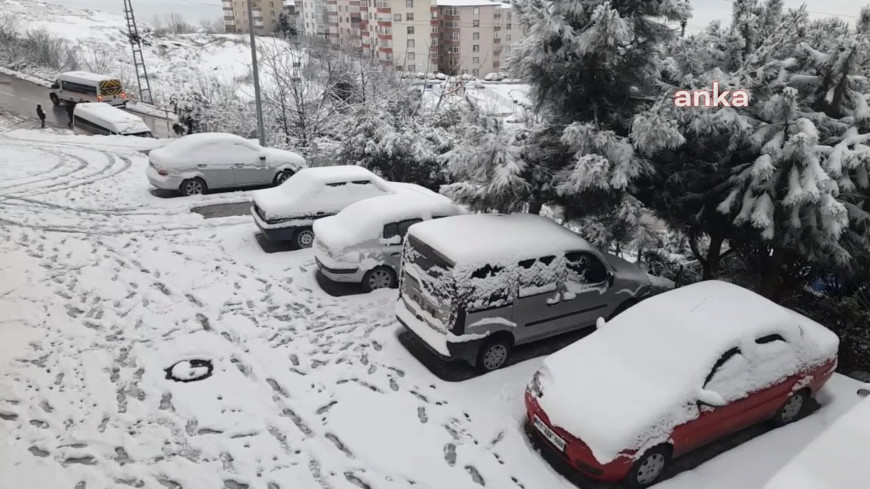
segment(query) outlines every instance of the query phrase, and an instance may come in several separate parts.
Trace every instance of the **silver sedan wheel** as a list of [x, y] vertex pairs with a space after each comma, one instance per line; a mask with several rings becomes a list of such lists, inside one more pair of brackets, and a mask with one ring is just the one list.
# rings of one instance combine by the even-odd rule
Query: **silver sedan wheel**
[[383, 269], [378, 269], [371, 272], [369, 276], [368, 283], [370, 289], [372, 290], [386, 288], [390, 287], [392, 283], [392, 278], [391, 274], [387, 271]]
[[286, 171], [282, 171], [277, 175], [276, 180], [277, 185], [279, 185], [283, 183], [290, 177], [290, 173]]
[[640, 466], [637, 473], [637, 482], [642, 485], [648, 485], [657, 479], [661, 474], [665, 465], [665, 456], [659, 453], [654, 453], [645, 459]]
[[184, 191], [185, 195], [194, 195], [203, 194], [204, 189], [202, 183], [198, 180], [188, 180], [184, 185]]
[[795, 419], [801, 411], [804, 401], [804, 396], [797, 394], [789, 398], [782, 409], [781, 420], [785, 423], [789, 423]]
[[508, 351], [506, 346], [502, 344], [496, 343], [488, 348], [483, 357], [483, 365], [486, 370], [495, 370], [501, 367], [505, 362], [508, 355]]

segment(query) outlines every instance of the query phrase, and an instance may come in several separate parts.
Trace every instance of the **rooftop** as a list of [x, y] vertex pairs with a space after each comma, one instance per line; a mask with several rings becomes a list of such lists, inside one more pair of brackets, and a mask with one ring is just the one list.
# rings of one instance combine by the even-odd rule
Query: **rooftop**
[[548, 218], [530, 214], [499, 215], [495, 214], [474, 214], [430, 221], [415, 225], [410, 232], [414, 237], [421, 240], [456, 264], [505, 263], [546, 256], [568, 251], [580, 251], [592, 249], [591, 245], [583, 238]]

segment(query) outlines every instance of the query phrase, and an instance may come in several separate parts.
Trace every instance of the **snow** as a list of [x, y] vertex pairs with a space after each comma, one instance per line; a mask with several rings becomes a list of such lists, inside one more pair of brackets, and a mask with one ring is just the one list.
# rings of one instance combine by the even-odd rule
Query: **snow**
[[58, 79], [69, 81], [87, 83], [99, 83], [108, 80], [115, 80], [118, 78], [104, 74], [98, 74], [81, 71], [72, 71], [58, 74]]
[[[251, 52], [245, 35], [196, 33], [152, 38], [150, 46], [143, 46], [143, 53], [156, 106], [168, 106], [171, 95], [182, 93], [193, 86], [207, 85], [210, 79], [225, 82], [240, 81], [242, 90], [249, 86]], [[79, 10], [60, 5], [31, 0], [0, 0], [0, 12], [14, 16], [22, 31], [45, 28], [50, 35], [63, 39], [70, 48], [83, 56], [84, 61], [120, 77], [125, 83], [128, 94], [139, 97], [135, 84], [136, 74], [130, 59], [130, 47], [126, 37], [127, 26], [123, 15], [93, 10]], [[30, 76], [53, 82], [58, 73], [48, 69], [31, 66], [12, 66]], [[128, 103], [129, 109], [157, 117], [166, 117], [163, 111], [151, 109], [140, 103]], [[286, 46], [287, 42], [277, 38], [261, 37], [257, 45], [267, 49]], [[146, 19], [136, 19], [141, 33], [149, 23]], [[266, 76], [260, 81], [265, 89], [271, 81]], [[215, 3], [215, 14], [220, 15], [220, 5]]]
[[456, 217], [448, 220], [435, 220], [415, 225], [408, 233], [419, 239], [455, 263], [470, 264], [495, 263], [514, 264], [523, 259], [537, 258], [572, 251], [592, 251], [591, 245], [579, 236], [549, 219], [538, 215], [522, 214], [509, 215], [477, 214]]
[[100, 125], [112, 131], [122, 135], [127, 135], [141, 133], [150, 133], [150, 129], [141, 118], [105, 103], [86, 103], [84, 104], [77, 104], [75, 108], [75, 115]]
[[435, 216], [451, 216], [459, 213], [459, 208], [448, 198], [433, 193], [429, 196], [409, 194], [390, 195], [363, 200], [350, 205], [334, 216], [316, 221], [313, 228], [316, 236], [331, 250], [338, 252], [364, 242], [381, 238], [384, 226], [389, 223], [418, 218], [428, 220]]
[[277, 187], [261, 190], [255, 193], [254, 203], [265, 212], [268, 219], [278, 218], [309, 217], [314, 213], [334, 214], [351, 204], [367, 198], [389, 195], [393, 192], [385, 181], [364, 168], [357, 166], [340, 166], [308, 168], [300, 171]]
[[786, 465], [765, 485], [763, 489], [836, 489], [852, 487], [861, 487], [867, 484], [863, 465], [866, 461], [866, 455], [870, 440], [870, 397], [859, 403], [824, 431]]
[[[138, 138], [77, 136], [50, 131], [22, 130], [0, 133], [0, 326], [0, 486], [30, 488], [183, 487], [187, 489], [239, 488], [352, 489], [364, 484], [378, 489], [481, 488], [475, 477], [489, 488], [569, 489], [576, 487], [550, 467], [529, 444], [523, 432], [525, 383], [544, 361], [537, 357], [463, 382], [443, 382], [419, 362], [396, 338], [395, 289], [335, 298], [318, 288], [312, 250], [265, 254], [255, 238], [256, 228], [249, 216], [205, 219], [189, 210], [200, 205], [249, 201], [251, 192], [225, 192], [188, 198], [163, 198], [152, 194], [142, 174], [149, 163], [142, 153], [156, 142]], [[799, 422], [749, 440], [657, 485], [656, 489], [727, 489], [760, 487], [809, 442], [858, 402], [859, 382], [836, 374], [817, 395], [822, 409]], [[188, 384], [165, 379], [164, 368], [194, 358], [212, 361], [213, 376]]]
[[304, 158], [295, 153], [271, 148], [262, 148], [257, 143], [232, 134], [220, 133], [200, 133], [185, 136], [175, 140], [151, 152], [150, 157], [153, 162], [162, 168], [185, 170], [193, 169], [194, 163], [205, 158], [211, 163], [220, 162], [233, 163], [250, 162], [262, 155], [266, 155], [270, 160], [282, 164], [288, 164], [295, 168], [302, 168], [306, 164]]
[[[718, 359], [731, 348], [738, 347], [742, 351], [723, 367], [723, 381], [708, 390], [722, 389], [719, 393], [727, 400], [732, 400], [806, 368], [820, 365], [836, 356], [838, 338], [826, 328], [738, 286], [717, 281], [705, 281], [655, 296], [627, 310], [609, 322], [605, 328], [545, 359], [548, 374], [543, 379], [545, 395], [540, 400], [541, 406], [554, 424], [567, 430], [588, 445], [599, 462], [608, 463], [625, 450], [642, 450], [667, 440], [673, 428], [697, 416], [696, 401], [709, 373]], [[771, 357], [764, 350], [787, 347], [776, 343], [756, 344], [755, 339], [772, 334], [781, 334], [794, 354]], [[744, 360], [751, 362], [752, 377], [739, 378], [737, 366]]]

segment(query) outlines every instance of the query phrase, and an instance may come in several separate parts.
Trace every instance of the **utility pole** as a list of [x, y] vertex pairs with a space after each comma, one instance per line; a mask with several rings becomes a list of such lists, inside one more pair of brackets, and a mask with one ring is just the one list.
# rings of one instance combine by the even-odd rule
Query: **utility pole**
[[146, 67], [142, 53], [141, 39], [138, 32], [132, 5], [132, 0], [124, 0], [124, 4], [125, 18], [127, 23], [129, 39], [132, 49], [134, 64], [136, 71], [140, 97], [140, 101], [149, 104], [153, 104], [151, 89]]
[[255, 93], [255, 99], [257, 114], [258, 132], [259, 142], [261, 146], [265, 147], [265, 137], [261, 98], [258, 69], [257, 53], [255, 37], [255, 31], [252, 4], [253, 0], [245, 0], [247, 5], [248, 26], [249, 30], [252, 55], [252, 59], [253, 81]]

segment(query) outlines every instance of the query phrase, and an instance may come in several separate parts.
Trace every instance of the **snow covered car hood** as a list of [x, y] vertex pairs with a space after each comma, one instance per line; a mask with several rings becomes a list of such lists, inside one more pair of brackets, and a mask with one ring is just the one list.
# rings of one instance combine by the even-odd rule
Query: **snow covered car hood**
[[[786, 339], [796, 353], [780, 364], [764, 366], [769, 378], [784, 378], [805, 369], [821, 365], [835, 358], [839, 341], [835, 334], [809, 319], [738, 286], [716, 281], [707, 281], [660, 294], [631, 307], [585, 338], [546, 358], [539, 380], [544, 394], [537, 400], [553, 425], [563, 428], [586, 444], [600, 463], [609, 463], [627, 451], [641, 451], [667, 441], [675, 427], [698, 417], [697, 402], [707, 375], [721, 356], [736, 345], [745, 353], [757, 352], [755, 338], [776, 333]], [[746, 384], [751, 392], [768, 386], [752, 384], [758, 380], [750, 377]]]
[[651, 284], [649, 276], [635, 263], [630, 262], [611, 254], [605, 253], [604, 256], [610, 266], [614, 269], [617, 278], [627, 283], [623, 285], [636, 284], [639, 286], [648, 288]]
[[295, 172], [302, 168], [306, 167], [306, 162], [304, 158], [297, 153], [273, 148], [263, 148], [260, 153], [266, 155], [268, 163], [273, 166], [289, 165]]

